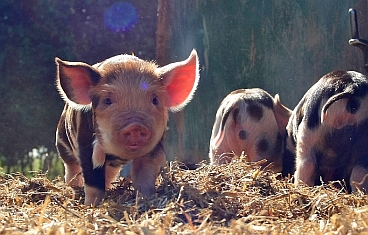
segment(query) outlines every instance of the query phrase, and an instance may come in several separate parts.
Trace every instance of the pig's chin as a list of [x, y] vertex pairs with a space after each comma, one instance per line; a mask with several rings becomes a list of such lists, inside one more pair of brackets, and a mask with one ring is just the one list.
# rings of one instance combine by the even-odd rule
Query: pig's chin
[[119, 147], [117, 147], [116, 155], [125, 158], [132, 159], [143, 156], [147, 154], [153, 149], [154, 145], [151, 143], [131, 142], [123, 142], [125, 143], [120, 143]]
[[110, 150], [106, 152], [109, 154], [110, 154], [126, 159], [132, 160], [138, 157], [141, 157], [149, 153], [150, 151], [150, 149], [146, 147], [148, 146], [130, 145], [126, 145], [128, 146], [117, 146], [114, 148], [108, 149]]
[[125, 152], [132, 154], [144, 155], [148, 153], [154, 146], [154, 144], [151, 140], [151, 139], [147, 141], [148, 140], [142, 140], [138, 138], [129, 138], [131, 139], [121, 140], [120, 140], [118, 144], [122, 149]]

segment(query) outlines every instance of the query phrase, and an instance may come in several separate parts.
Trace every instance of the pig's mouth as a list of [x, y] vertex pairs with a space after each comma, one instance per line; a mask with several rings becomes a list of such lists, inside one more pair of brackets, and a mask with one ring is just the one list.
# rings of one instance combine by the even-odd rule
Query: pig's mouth
[[124, 144], [126, 148], [127, 148], [132, 151], [135, 151], [140, 149], [144, 147], [145, 145], [146, 147], [146, 143], [138, 142], [133, 142], [135, 141]]

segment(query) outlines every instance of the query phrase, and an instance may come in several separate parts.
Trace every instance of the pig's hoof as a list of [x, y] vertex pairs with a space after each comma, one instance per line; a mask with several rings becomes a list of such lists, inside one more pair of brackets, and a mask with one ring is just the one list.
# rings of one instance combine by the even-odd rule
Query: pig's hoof
[[84, 183], [84, 179], [81, 173], [78, 174], [72, 177], [66, 177], [66, 183], [68, 186], [75, 187], [83, 187]]
[[139, 186], [135, 188], [139, 191], [139, 193], [146, 197], [148, 197], [154, 194], [156, 191], [155, 187], [149, 187], [143, 188]]
[[95, 206], [99, 205], [102, 200], [104, 199], [105, 195], [105, 191], [91, 186], [85, 185], [84, 190], [85, 188], [85, 200], [84, 204], [86, 205], [90, 205]]

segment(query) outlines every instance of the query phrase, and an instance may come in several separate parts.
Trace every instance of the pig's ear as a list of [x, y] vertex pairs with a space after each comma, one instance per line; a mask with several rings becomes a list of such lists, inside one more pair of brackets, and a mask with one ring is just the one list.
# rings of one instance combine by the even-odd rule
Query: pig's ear
[[89, 91], [91, 87], [97, 83], [100, 77], [99, 73], [91, 66], [87, 64], [80, 62], [71, 62], [63, 61], [58, 58], [54, 58], [57, 66], [57, 87], [63, 99], [67, 102], [71, 104], [84, 105], [88, 105], [92, 102], [89, 96]]
[[286, 127], [288, 123], [289, 119], [291, 115], [291, 110], [282, 104], [281, 105], [280, 99], [278, 94], [276, 94], [274, 100], [274, 105], [273, 109], [277, 124], [278, 124], [279, 133], [283, 136], [284, 136], [286, 131]]
[[188, 103], [189, 103], [197, 87], [199, 79], [199, 65], [197, 53], [194, 49], [186, 60], [179, 62], [172, 63], [163, 67], [158, 68], [158, 73], [162, 79], [163, 83], [167, 90], [167, 96], [166, 105], [170, 110], [175, 112], [180, 110]]
[[[345, 126], [355, 124], [357, 121], [355, 115], [347, 110], [348, 102], [355, 96], [351, 92], [347, 92], [339, 93], [329, 98], [326, 102], [322, 108], [321, 117], [321, 124], [338, 129], [340, 129]], [[359, 110], [359, 106], [355, 106], [355, 110]]]

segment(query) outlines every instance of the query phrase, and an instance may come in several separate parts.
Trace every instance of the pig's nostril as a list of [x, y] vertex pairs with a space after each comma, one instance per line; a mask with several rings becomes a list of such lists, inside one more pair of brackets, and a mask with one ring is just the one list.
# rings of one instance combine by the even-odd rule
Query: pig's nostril
[[126, 137], [133, 136], [138, 136], [136, 137], [140, 136], [142, 137], [147, 136], [147, 133], [146, 132], [142, 132], [138, 130], [134, 130], [132, 131], [124, 132], [124, 136]]
[[151, 136], [151, 131], [146, 127], [140, 124], [131, 124], [123, 129], [121, 133], [121, 134], [124, 139], [128, 139], [131, 141], [147, 141]]
[[124, 138], [128, 138], [131, 134], [130, 132], [123, 132], [123, 134]]

